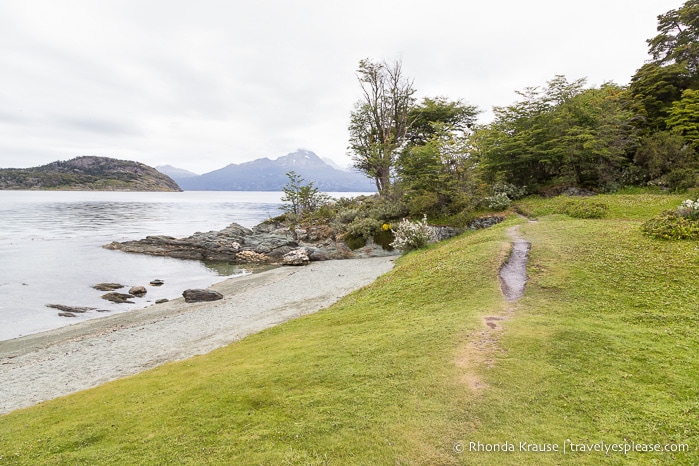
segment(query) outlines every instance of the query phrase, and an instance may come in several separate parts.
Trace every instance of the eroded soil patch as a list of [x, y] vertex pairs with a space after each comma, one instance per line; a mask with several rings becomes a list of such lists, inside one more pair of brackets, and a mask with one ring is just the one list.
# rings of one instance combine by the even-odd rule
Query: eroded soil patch
[[[500, 315], [495, 316], [491, 315], [482, 318], [483, 328], [469, 337], [469, 341], [464, 348], [458, 355], [456, 361], [457, 366], [465, 370], [462, 380], [469, 388], [477, 392], [489, 386], [476, 374], [478, 368], [493, 368], [497, 354], [505, 352], [498, 345], [502, 323], [514, 312], [514, 308], [509, 307]], [[526, 268], [531, 244], [519, 236], [518, 226], [508, 229], [509, 236], [513, 239], [511, 255], [500, 270], [499, 278], [503, 295], [507, 301], [513, 303], [523, 296], [527, 280]]]

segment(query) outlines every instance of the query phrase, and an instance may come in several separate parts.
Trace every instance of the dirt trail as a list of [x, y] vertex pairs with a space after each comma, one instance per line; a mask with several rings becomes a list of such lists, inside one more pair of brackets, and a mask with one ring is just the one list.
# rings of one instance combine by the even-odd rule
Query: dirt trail
[[528, 279], [526, 269], [529, 255], [530, 243], [523, 239], [519, 234], [519, 226], [508, 228], [508, 234], [513, 240], [513, 248], [510, 257], [500, 270], [500, 274], [501, 290], [507, 301], [512, 302], [516, 301], [523, 296], [527, 280]]
[[[506, 321], [515, 310], [509, 305], [502, 314], [497, 316], [491, 315], [483, 317], [483, 328], [472, 335], [469, 342], [458, 355], [456, 361], [457, 366], [465, 370], [461, 380], [475, 392], [488, 387], [476, 373], [483, 367], [490, 369], [494, 366], [497, 353], [505, 352], [498, 346], [499, 334], [502, 329], [501, 322]], [[501, 290], [505, 299], [510, 303], [514, 303], [523, 296], [526, 284], [528, 279], [526, 270], [531, 244], [519, 235], [519, 226], [514, 226], [506, 231], [512, 240], [512, 250], [509, 258], [501, 268], [499, 275]]]

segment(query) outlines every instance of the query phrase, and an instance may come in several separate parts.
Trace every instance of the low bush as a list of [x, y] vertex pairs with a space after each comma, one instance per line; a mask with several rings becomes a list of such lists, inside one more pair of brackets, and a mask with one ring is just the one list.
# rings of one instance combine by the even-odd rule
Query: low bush
[[515, 200], [520, 199], [527, 194], [527, 190], [525, 186], [520, 187], [509, 183], [499, 182], [494, 185], [492, 189], [494, 194], [505, 194], [511, 200]]
[[507, 209], [511, 205], [512, 201], [506, 193], [501, 192], [489, 197], [485, 197], [484, 201], [489, 209], [496, 211], [501, 211]]
[[584, 219], [601, 218], [605, 216], [609, 209], [608, 204], [599, 201], [583, 200], [569, 200], [562, 203], [559, 207], [558, 213], [569, 215], [570, 217]]
[[647, 221], [641, 226], [641, 230], [647, 235], [657, 239], [670, 240], [699, 239], [699, 221], [679, 215], [675, 212], [671, 211], [666, 211], [658, 216], [654, 217]]
[[642, 231], [649, 236], [657, 239], [670, 240], [699, 239], [699, 198], [695, 201], [689, 199], [682, 202], [680, 206], [674, 211], [665, 211], [645, 222], [641, 227]]
[[697, 185], [697, 171], [692, 169], [683, 168], [672, 171], [666, 175], [667, 187], [674, 192], [683, 192]]

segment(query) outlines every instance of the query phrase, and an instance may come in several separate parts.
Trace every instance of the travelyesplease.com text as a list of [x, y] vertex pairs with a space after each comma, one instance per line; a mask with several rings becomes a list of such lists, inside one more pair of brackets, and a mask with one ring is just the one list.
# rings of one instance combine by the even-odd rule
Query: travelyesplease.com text
[[594, 443], [578, 442], [568, 439], [559, 443], [541, 443], [524, 441], [493, 443], [486, 443], [478, 441], [459, 442], [455, 444], [454, 449], [455, 453], [494, 453], [498, 452], [511, 453], [560, 453], [564, 454], [595, 453], [601, 453], [606, 455], [619, 454], [627, 455], [631, 453], [655, 453], [670, 452], [674, 453], [689, 452], [691, 447], [687, 444], [677, 443], [664, 444], [656, 443], [638, 443], [633, 441], [629, 442], [609, 443], [603, 441]]

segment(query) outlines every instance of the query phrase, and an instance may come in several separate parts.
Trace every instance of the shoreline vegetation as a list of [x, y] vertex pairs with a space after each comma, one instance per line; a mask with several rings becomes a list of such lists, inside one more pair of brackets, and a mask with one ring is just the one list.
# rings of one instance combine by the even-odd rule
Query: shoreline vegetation
[[[502, 464], [515, 460], [519, 464], [612, 464], [629, 461], [639, 464], [691, 464], [699, 461], [696, 407], [698, 397], [699, 363], [694, 356], [699, 348], [693, 332], [699, 297], [692, 292], [699, 255], [695, 241], [666, 241], [644, 235], [640, 226], [651, 217], [680, 205], [685, 196], [641, 193], [596, 196], [595, 202], [608, 206], [600, 218], [581, 218], [567, 198], [524, 198], [514, 208], [539, 221], [532, 223], [512, 212], [502, 224], [462, 235], [401, 257], [393, 270], [327, 308], [262, 331], [211, 352], [1, 416], [0, 457], [8, 464], [34, 464], [159, 462], [261, 464]], [[520, 237], [531, 243], [526, 292], [517, 302], [507, 302], [500, 289], [498, 274], [512, 247], [508, 229], [518, 225]], [[579, 447], [599, 445], [642, 445], [639, 450], [606, 453]], [[494, 449], [495, 444], [516, 446], [516, 451]], [[308, 268], [284, 268], [276, 270], [300, 273]], [[309, 267], [347, 261], [318, 262]], [[660, 444], [662, 452], [648, 448]]]

